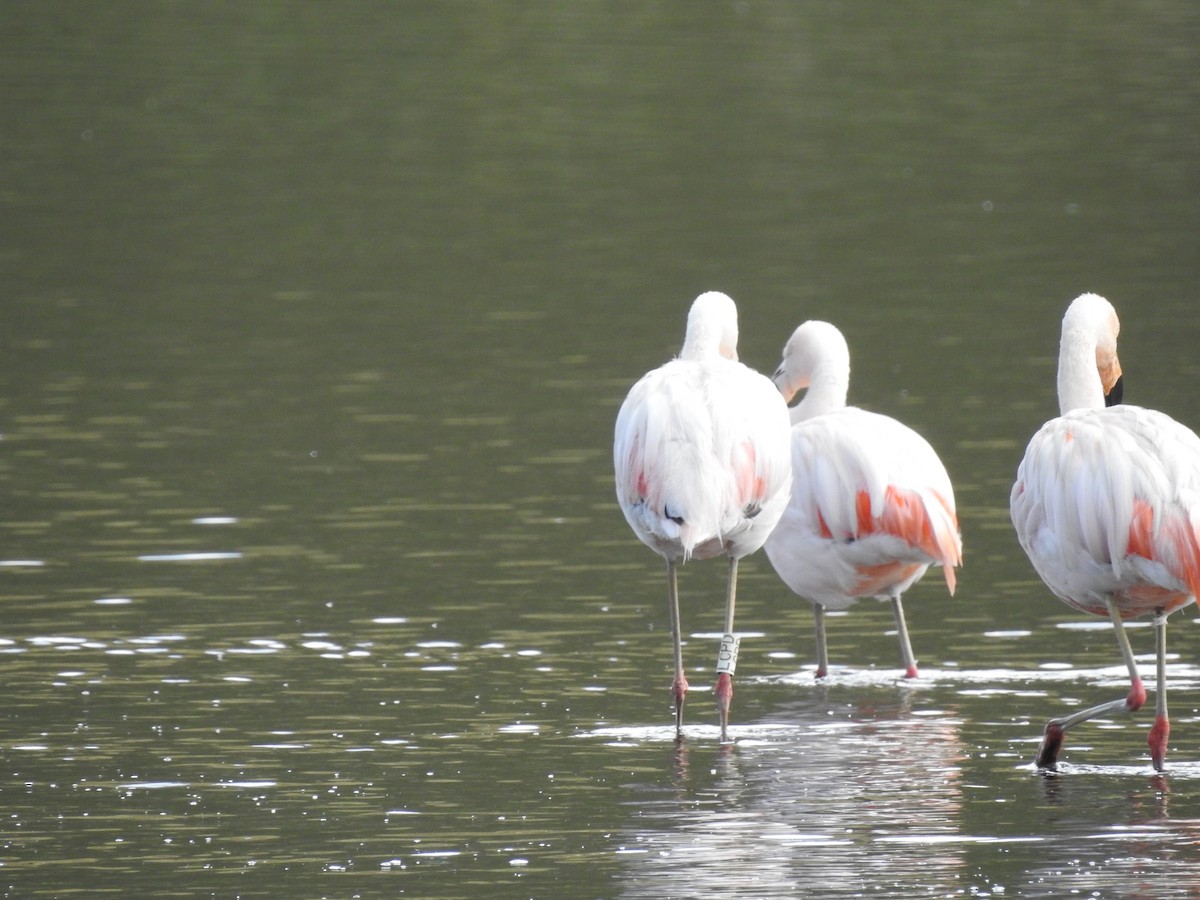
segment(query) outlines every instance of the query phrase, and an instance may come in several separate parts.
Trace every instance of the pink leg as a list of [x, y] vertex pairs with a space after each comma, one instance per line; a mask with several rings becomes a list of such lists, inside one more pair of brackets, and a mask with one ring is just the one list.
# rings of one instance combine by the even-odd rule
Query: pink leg
[[689, 686], [687, 680], [681, 675], [677, 675], [672, 685], [672, 691], [675, 703], [675, 716], [677, 732], [677, 738], [682, 738], [682, 732], [683, 710], [685, 699]]
[[905, 665], [905, 678], [918, 678], [918, 671], [907, 629], [900, 596], [896, 596], [892, 600], [893, 611], [900, 643], [902, 658]]
[[1156, 666], [1157, 672], [1156, 717], [1147, 739], [1153, 766], [1158, 772], [1163, 770], [1170, 728], [1167, 710], [1165, 661], [1166, 653], [1165, 633], [1166, 629], [1166, 617], [1159, 617], [1155, 619], [1156, 642]]
[[827, 677], [828, 672], [828, 656], [825, 625], [825, 609], [822, 604], [814, 602], [813, 607], [817, 657], [817, 666], [815, 677], [819, 679]]
[[1159, 771], [1163, 770], [1170, 728], [1169, 719], [1164, 715], [1157, 716], [1148, 736], [1148, 743], [1154, 768]]
[[683, 667], [676, 565], [674, 559], [668, 559], [669, 612], [673, 642], [675, 672], [672, 691], [675, 703], [676, 739], [682, 740], [683, 708], [688, 686]]
[[727, 730], [730, 705], [733, 694], [732, 677], [729, 673], [720, 673], [718, 677], [714, 690], [721, 728], [721, 742], [727, 741]]
[[1119, 647], [1130, 674], [1131, 690], [1125, 698], [1098, 705], [1067, 716], [1050, 720], [1046, 725], [1036, 761], [1037, 766], [1044, 768], [1054, 768], [1065, 732], [1070, 728], [1095, 717], [1121, 711], [1133, 712], [1141, 708], [1146, 699], [1146, 692], [1118, 611], [1114, 602], [1107, 600], [1110, 617], [1113, 623]]
[[[732, 682], [732, 671], [719, 673], [714, 690], [719, 715], [720, 737], [722, 744], [728, 741], [727, 731], [730, 705], [733, 693]], [[736, 557], [731, 557], [728, 576], [727, 598], [725, 614], [724, 634], [733, 634], [733, 627], [736, 593], [736, 584], [738, 561]]]

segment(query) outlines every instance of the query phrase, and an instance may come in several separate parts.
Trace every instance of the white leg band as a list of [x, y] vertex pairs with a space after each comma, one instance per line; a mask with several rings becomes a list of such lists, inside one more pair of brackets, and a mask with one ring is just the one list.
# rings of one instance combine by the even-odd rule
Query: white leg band
[[735, 671], [740, 642], [740, 636], [732, 634], [725, 634], [721, 640], [716, 669], [717, 674], [728, 673], [731, 677]]

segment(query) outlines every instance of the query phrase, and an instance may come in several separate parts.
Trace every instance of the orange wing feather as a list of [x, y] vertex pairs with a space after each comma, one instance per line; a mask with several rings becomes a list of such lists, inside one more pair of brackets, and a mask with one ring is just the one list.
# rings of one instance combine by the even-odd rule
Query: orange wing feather
[[[941, 563], [949, 591], [953, 593], [956, 583], [954, 567], [960, 560], [953, 537], [940, 534], [926, 508], [925, 501], [919, 492], [888, 485], [882, 515], [872, 518], [869, 492], [865, 490], [858, 491], [856, 498], [857, 526], [860, 535], [882, 532], [899, 538]], [[872, 581], [878, 581], [883, 575], [872, 571], [862, 573]], [[939, 496], [938, 501], [945, 504]]]

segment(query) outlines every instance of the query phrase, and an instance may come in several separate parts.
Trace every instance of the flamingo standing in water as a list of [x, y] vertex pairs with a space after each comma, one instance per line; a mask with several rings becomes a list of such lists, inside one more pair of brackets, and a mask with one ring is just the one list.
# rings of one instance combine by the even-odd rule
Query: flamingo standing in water
[[685, 341], [678, 358], [646, 374], [631, 388], [618, 413], [615, 430], [614, 461], [617, 499], [628, 523], [642, 542], [666, 559], [675, 669], [673, 686], [677, 738], [682, 738], [682, 712], [688, 685], [683, 669], [676, 565], [691, 558], [704, 559], [726, 554], [729, 564], [724, 630], [715, 691], [723, 742], [726, 738], [737, 644], [733, 629], [738, 560], [760, 548], [784, 511], [791, 479], [787, 408], [770, 380], [737, 361], [737, 309], [728, 295], [710, 291], [696, 298], [688, 315]]
[[1066, 730], [1091, 718], [1120, 710], [1137, 711], [1147, 696], [1122, 621], [1139, 616], [1154, 615], [1158, 683], [1155, 720], [1147, 737], [1153, 767], [1162, 770], [1169, 732], [1165, 677], [1165, 631], [1168, 614], [1194, 601], [1200, 585], [1200, 440], [1194, 432], [1159, 411], [1119, 404], [1124, 384], [1116, 350], [1119, 322], [1111, 303], [1096, 294], [1084, 294], [1071, 303], [1062, 322], [1057, 388], [1061, 415], [1042, 426], [1029, 442], [1010, 496], [1010, 515], [1020, 542], [1042, 580], [1057, 596], [1075, 609], [1110, 618], [1131, 680], [1129, 696], [1048, 721], [1037, 757], [1039, 767], [1054, 768]]
[[961, 564], [962, 550], [951, 480], [936, 453], [922, 436], [891, 417], [846, 406], [850, 366], [847, 342], [835, 325], [811, 320], [798, 327], [787, 343], [773, 382], [789, 404], [799, 390], [808, 389], [800, 403], [790, 409], [793, 482], [789, 506], [765, 545], [767, 556], [783, 582], [813, 604], [818, 658], [816, 676], [824, 678], [829, 670], [824, 621], [826, 609], [845, 610], [862, 596], [891, 601], [907, 678], [918, 675], [900, 597], [933, 563], [941, 566], [951, 595], [956, 583], [954, 567]]

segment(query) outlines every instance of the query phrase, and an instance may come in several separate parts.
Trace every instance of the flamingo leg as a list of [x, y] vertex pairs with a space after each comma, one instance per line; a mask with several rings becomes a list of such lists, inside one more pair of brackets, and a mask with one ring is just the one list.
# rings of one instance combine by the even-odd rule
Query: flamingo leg
[[1154, 768], [1159, 771], [1163, 770], [1170, 728], [1167, 711], [1166, 688], [1166, 616], [1160, 616], [1155, 619], [1156, 643], [1156, 666], [1157, 686], [1155, 719], [1147, 739]]
[[675, 673], [672, 688], [675, 703], [676, 739], [681, 740], [683, 735], [682, 730], [683, 708], [688, 686], [683, 667], [680, 617], [678, 596], [677, 571], [676, 561], [672, 558], [667, 560], [668, 568], [668, 593], [669, 613], [673, 644]]
[[919, 674], [908, 633], [900, 595], [896, 595], [891, 600], [900, 646], [901, 653], [905, 667], [905, 678], [916, 678]]
[[816, 644], [817, 660], [816, 678], [826, 678], [829, 666], [825, 622], [825, 608], [822, 604], [813, 602], [814, 618], [814, 627]]
[[[730, 704], [733, 693], [732, 681], [732, 662], [728, 671], [720, 671], [714, 690], [718, 709], [722, 744], [728, 741], [727, 732]], [[724, 625], [724, 635], [732, 637], [736, 596], [736, 582], [738, 563], [737, 557], [730, 557], [730, 561]], [[736, 661], [736, 649], [734, 649], [733, 663]]]
[[[1121, 653], [1130, 674], [1131, 689], [1127, 697], [1105, 703], [1047, 722], [1036, 762], [1039, 767], [1051, 768], [1055, 766], [1065, 732], [1070, 728], [1095, 717], [1121, 711], [1135, 712], [1144, 704], [1146, 697], [1145, 689], [1137, 667], [1131, 647], [1115, 602], [1111, 598], [1106, 601]], [[1165, 717], [1165, 697], [1162, 701]]]

